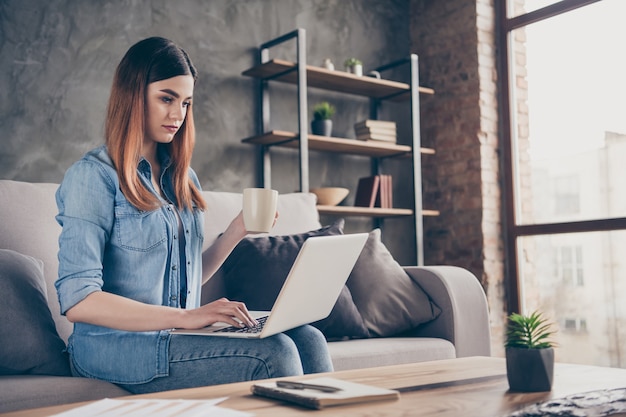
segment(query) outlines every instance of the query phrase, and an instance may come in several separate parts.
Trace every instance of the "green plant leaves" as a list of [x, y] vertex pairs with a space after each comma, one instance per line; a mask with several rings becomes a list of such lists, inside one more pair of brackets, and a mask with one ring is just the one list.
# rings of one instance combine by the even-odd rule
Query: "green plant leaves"
[[344, 66], [347, 67], [352, 67], [358, 65], [362, 65], [362, 61], [359, 60], [359, 59], [353, 57], [346, 59], [344, 62]]
[[335, 112], [335, 107], [327, 102], [322, 102], [315, 105], [313, 109], [313, 114], [314, 120], [324, 120], [331, 119]]
[[536, 349], [547, 348], [555, 346], [553, 342], [549, 340], [550, 336], [555, 333], [551, 329], [552, 324], [547, 321], [540, 312], [534, 312], [528, 316], [526, 316], [516, 313], [512, 313], [508, 318], [508, 322], [505, 347]]

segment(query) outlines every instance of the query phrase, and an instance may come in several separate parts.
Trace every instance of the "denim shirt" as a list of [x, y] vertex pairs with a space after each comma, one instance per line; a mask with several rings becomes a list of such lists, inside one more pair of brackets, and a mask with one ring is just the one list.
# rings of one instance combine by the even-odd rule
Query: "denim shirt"
[[[132, 206], [120, 190], [119, 180], [105, 145], [91, 151], [68, 169], [56, 195], [59, 212], [56, 218], [62, 229], [59, 241], [59, 277], [55, 284], [62, 314], [93, 292], [104, 291], [149, 304], [180, 308], [181, 272], [187, 279], [186, 306], [191, 309], [200, 306], [203, 230], [203, 213], [199, 210], [178, 210], [174, 202], [169, 158], [165, 149], [158, 149], [162, 170], [160, 182], [166, 201], [152, 187], [150, 165], [144, 158], [139, 162], [137, 171], [145, 186], [161, 199], [163, 206], [153, 211], [142, 211]], [[168, 359], [169, 331], [129, 332], [76, 322], [68, 346], [74, 368], [81, 375], [117, 383], [143, 383], [168, 374]], [[177, 209], [181, 219], [185, 245], [179, 245], [179, 221], [176, 213]], [[200, 190], [200, 185], [194, 172], [190, 169], [189, 176]], [[184, 247], [185, 254], [179, 254], [179, 247]], [[181, 258], [185, 260], [185, 265], [180, 265]]]

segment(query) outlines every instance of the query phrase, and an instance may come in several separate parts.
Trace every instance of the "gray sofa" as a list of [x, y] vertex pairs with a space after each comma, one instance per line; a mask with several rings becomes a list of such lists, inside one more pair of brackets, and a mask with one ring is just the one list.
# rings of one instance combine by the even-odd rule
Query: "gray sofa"
[[[484, 293], [476, 278], [464, 269], [448, 266], [404, 267], [402, 274], [412, 288], [400, 288], [398, 295], [385, 296], [387, 290], [402, 280], [385, 284], [387, 272], [375, 277], [377, 288], [366, 282], [367, 290], [353, 288], [354, 304], [365, 309], [368, 305], [356, 303], [369, 292], [377, 295], [383, 303], [396, 309], [394, 303], [401, 303], [398, 321], [409, 324], [393, 335], [388, 326], [396, 321], [394, 314], [382, 314], [379, 323], [363, 310], [363, 321], [371, 333], [367, 338], [350, 339], [330, 338], [329, 347], [336, 370], [341, 370], [461, 357], [490, 355], [490, 334], [487, 304]], [[9, 327], [0, 328], [3, 347], [0, 351], [0, 360], [7, 363], [14, 359], [8, 355], [26, 355], [26, 363], [36, 357], [45, 359], [48, 352], [56, 358], [65, 358], [61, 352], [71, 332], [71, 324], [60, 314], [54, 284], [57, 271], [57, 240], [60, 229], [54, 218], [57, 212], [54, 195], [58, 185], [0, 180], [0, 262], [15, 256], [42, 273], [41, 294], [43, 310], [34, 312], [35, 301], [23, 301], [8, 315], [28, 311], [32, 313], [28, 318], [16, 317], [22, 330]], [[13, 368], [0, 364], [0, 412], [127, 395], [126, 391], [112, 384], [95, 380], [65, 376], [63, 372], [49, 371], [46, 363], [20, 366], [20, 360], [15, 358]], [[279, 196], [279, 221], [272, 233], [280, 236], [304, 233], [321, 227], [315, 204], [315, 195], [294, 193]], [[241, 208], [241, 195], [235, 193], [203, 192], [209, 206], [206, 211], [205, 246], [212, 243]], [[48, 336], [56, 339], [48, 344], [20, 339], [30, 332], [23, 327], [49, 320]], [[203, 300], [208, 301], [221, 295], [225, 292], [224, 278], [218, 274], [203, 289]], [[413, 290], [423, 291], [427, 298], [413, 301], [428, 305], [413, 306], [410, 298]], [[0, 284], [9, 283], [13, 277], [7, 275], [8, 265], [0, 265]], [[434, 314], [435, 319], [411, 317], [418, 308]], [[34, 348], [52, 350], [41, 355], [29, 351]], [[384, 263], [394, 263], [387, 252]], [[385, 251], [384, 245], [378, 242], [378, 251]], [[368, 273], [373, 271], [370, 263]]]

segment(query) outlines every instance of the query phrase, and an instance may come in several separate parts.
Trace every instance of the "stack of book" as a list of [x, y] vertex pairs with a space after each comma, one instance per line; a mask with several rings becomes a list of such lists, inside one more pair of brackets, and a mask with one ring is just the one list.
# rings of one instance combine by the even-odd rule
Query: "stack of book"
[[365, 120], [355, 124], [354, 127], [357, 140], [372, 140], [396, 143], [396, 123], [391, 121], [371, 120]]
[[358, 183], [354, 205], [360, 207], [369, 207], [392, 208], [392, 179], [391, 175], [375, 175], [373, 176], [360, 178]]

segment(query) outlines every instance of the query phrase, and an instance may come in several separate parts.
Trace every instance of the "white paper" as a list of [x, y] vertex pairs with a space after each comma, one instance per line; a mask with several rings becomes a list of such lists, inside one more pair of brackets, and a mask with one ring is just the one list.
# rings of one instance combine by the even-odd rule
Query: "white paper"
[[198, 417], [248, 417], [252, 414], [216, 406], [228, 397], [209, 400], [181, 400], [143, 399], [105, 399], [83, 406], [57, 414], [51, 417], [82, 417], [86, 416], [97, 417]]

